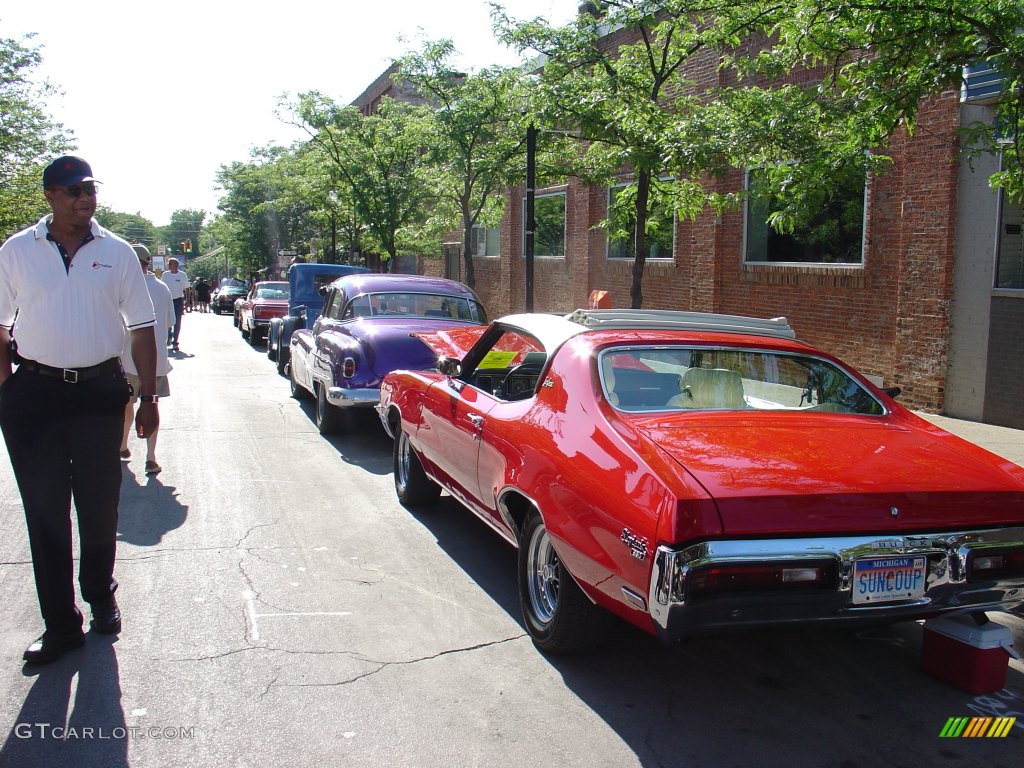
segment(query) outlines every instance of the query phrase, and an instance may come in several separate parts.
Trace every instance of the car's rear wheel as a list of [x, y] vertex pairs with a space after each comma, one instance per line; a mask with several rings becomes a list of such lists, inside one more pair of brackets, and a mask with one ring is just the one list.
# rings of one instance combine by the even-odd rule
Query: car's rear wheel
[[441, 492], [441, 487], [426, 474], [417, 456], [411, 446], [407, 435], [404, 431], [400, 431], [394, 442], [394, 481], [396, 494], [400, 503], [406, 506], [418, 506], [432, 504], [436, 502]]
[[286, 375], [290, 354], [288, 348], [281, 348], [279, 345], [276, 363], [278, 373], [283, 376]]
[[330, 403], [326, 395], [326, 387], [322, 384], [316, 387], [317, 402], [316, 409], [316, 423], [320, 434], [327, 435], [334, 434], [345, 431], [346, 422], [348, 415], [340, 408]]
[[310, 398], [310, 393], [302, 385], [298, 383], [295, 377], [295, 370], [293, 367], [289, 372], [290, 395], [297, 400], [306, 400]]
[[280, 333], [280, 327], [273, 323], [267, 328], [266, 335], [267, 357], [272, 361], [276, 362], [278, 356]]
[[534, 513], [526, 521], [520, 539], [518, 558], [519, 601], [528, 632], [536, 646], [546, 653], [559, 654], [576, 652], [591, 649], [602, 643], [611, 623], [611, 615], [588, 599], [565, 568], [556, 552], [543, 520], [539, 514]]

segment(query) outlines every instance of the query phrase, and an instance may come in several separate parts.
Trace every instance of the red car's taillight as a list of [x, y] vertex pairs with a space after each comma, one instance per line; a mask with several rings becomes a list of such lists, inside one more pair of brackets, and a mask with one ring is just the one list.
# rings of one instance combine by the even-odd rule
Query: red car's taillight
[[718, 565], [695, 568], [689, 575], [687, 583], [687, 599], [692, 600], [722, 593], [772, 589], [781, 590], [800, 588], [835, 586], [835, 568], [830, 564], [794, 564], [766, 564]]
[[977, 552], [970, 555], [968, 562], [968, 579], [973, 580], [986, 580], [1024, 576], [1024, 549], [998, 552]]

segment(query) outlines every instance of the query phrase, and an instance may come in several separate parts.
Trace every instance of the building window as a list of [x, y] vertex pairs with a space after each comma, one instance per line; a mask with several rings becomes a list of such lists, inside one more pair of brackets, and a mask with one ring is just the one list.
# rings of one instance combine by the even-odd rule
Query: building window
[[1000, 189], [1000, 217], [997, 258], [996, 287], [1010, 289], [1024, 289], [1024, 237], [1021, 230], [1024, 225], [1024, 206], [1019, 202], [1012, 202], [1004, 192]]
[[[535, 195], [534, 204], [535, 230], [534, 235], [534, 256], [565, 258], [565, 217], [566, 201], [564, 192]], [[523, 221], [526, 221], [524, 198], [523, 205]], [[524, 250], [525, 255], [525, 225], [524, 227]]]
[[865, 178], [860, 169], [835, 177], [833, 185], [822, 185], [804, 213], [798, 216], [792, 232], [779, 233], [768, 222], [769, 215], [781, 207], [778, 199], [759, 190], [758, 171], [752, 170], [747, 172], [747, 192], [745, 227], [745, 261], [752, 263], [774, 263], [858, 265], [863, 263], [863, 252], [866, 188]]
[[487, 227], [476, 225], [471, 229], [471, 251], [474, 256], [490, 256], [495, 257], [500, 255], [500, 227]]
[[[635, 255], [635, 227], [636, 223], [635, 208], [633, 195], [625, 193], [630, 189], [627, 185], [617, 185], [609, 188], [608, 203], [608, 241], [607, 258], [612, 259], [633, 259]], [[652, 193], [653, 203], [650, 208], [646, 230], [647, 259], [672, 259], [674, 254], [674, 213], [663, 201], [657, 200]]]

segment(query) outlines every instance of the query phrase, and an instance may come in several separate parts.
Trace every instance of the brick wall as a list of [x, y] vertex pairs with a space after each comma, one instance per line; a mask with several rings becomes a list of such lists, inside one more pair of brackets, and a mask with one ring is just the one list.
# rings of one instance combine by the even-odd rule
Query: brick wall
[[[711, 212], [677, 223], [674, 259], [647, 261], [643, 282], [644, 308], [681, 309], [770, 317], [786, 315], [799, 337], [844, 359], [858, 369], [904, 389], [900, 401], [912, 407], [934, 410], [942, 408], [949, 334], [949, 311], [952, 286], [957, 174], [958, 93], [947, 92], [928, 99], [922, 107], [914, 137], [898, 134], [889, 144], [895, 167], [870, 183], [866, 213], [865, 258], [861, 267], [787, 266], [743, 263], [743, 213], [736, 211], [717, 216]], [[606, 215], [607, 190], [572, 181], [567, 186], [565, 259], [535, 259], [534, 308], [538, 311], [562, 311], [585, 305], [592, 289], [609, 290], [615, 307], [629, 307], [633, 261], [606, 259], [606, 235], [592, 226]], [[493, 316], [524, 310], [525, 268], [522, 252], [522, 186], [511, 190], [502, 227], [501, 258], [475, 258], [476, 289]], [[719, 183], [722, 191], [742, 188], [743, 176], [739, 170]]]

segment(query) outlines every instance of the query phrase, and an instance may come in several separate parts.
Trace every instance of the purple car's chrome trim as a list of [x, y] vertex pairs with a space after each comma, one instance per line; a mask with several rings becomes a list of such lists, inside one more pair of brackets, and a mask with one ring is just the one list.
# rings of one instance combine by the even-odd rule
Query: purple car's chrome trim
[[[777, 625], [797, 621], [819, 620], [823, 622], [908, 620], [951, 611], [980, 610], [1007, 610], [1024, 602], [1024, 576], [968, 581], [968, 556], [989, 551], [1024, 548], [1024, 526], [991, 530], [966, 530], [957, 532], [836, 537], [710, 541], [682, 548], [659, 546], [655, 554], [649, 590], [649, 602], [656, 632], [667, 641], [706, 630]], [[726, 565], [763, 565], [814, 561], [834, 563], [839, 579], [835, 586], [802, 593], [773, 592], [717, 595], [688, 600], [689, 574], [697, 568]], [[853, 561], [862, 557], [910, 554], [926, 555], [929, 564], [924, 596], [876, 605], [853, 605], [852, 600]]]
[[380, 400], [380, 387], [370, 387], [355, 389], [336, 387], [327, 387], [327, 399], [331, 404], [341, 407], [376, 407]]

